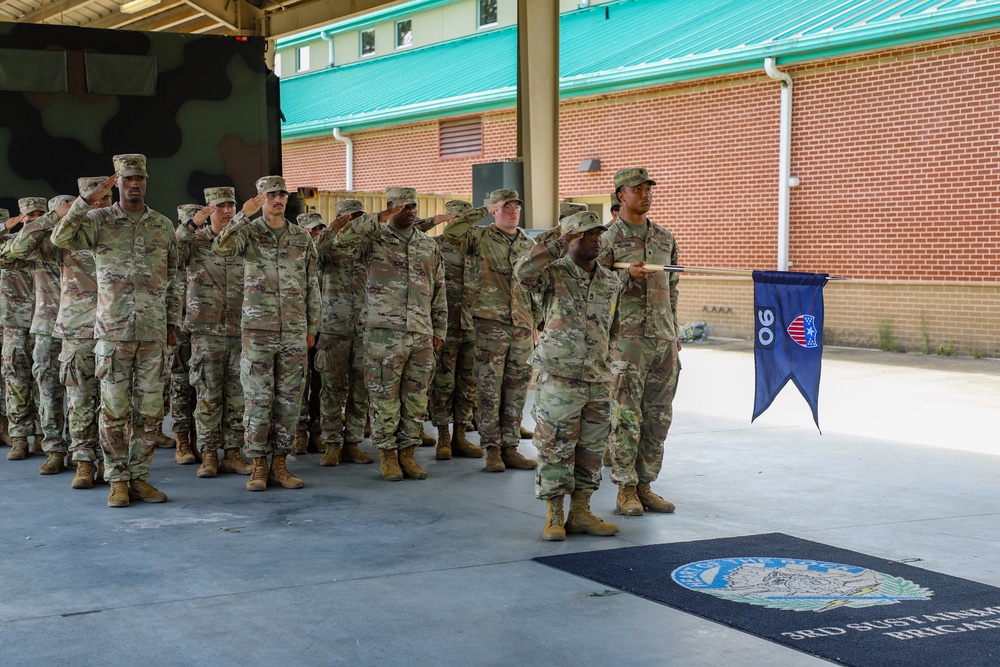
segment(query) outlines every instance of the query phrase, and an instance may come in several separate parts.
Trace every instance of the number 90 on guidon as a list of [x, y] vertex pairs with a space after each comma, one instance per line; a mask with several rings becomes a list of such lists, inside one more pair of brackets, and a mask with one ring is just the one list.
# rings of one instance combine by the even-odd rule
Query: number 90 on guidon
[[776, 319], [774, 308], [768, 307], [759, 307], [755, 309], [756, 316], [755, 319], [755, 348], [762, 349], [773, 349], [775, 337], [774, 327]]

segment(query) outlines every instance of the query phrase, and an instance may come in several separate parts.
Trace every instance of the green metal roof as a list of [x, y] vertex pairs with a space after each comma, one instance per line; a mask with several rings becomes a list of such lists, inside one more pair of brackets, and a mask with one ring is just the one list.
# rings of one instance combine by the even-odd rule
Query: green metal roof
[[[563, 14], [560, 20], [560, 95], [566, 98], [763, 69], [763, 58], [775, 56], [780, 64], [789, 64], [1000, 28], [1000, 0], [689, 0], [624, 0]], [[516, 26], [471, 35], [460, 39], [290, 78], [280, 82], [284, 139], [328, 134], [335, 126], [345, 131], [356, 130], [513, 106], [516, 100]]]

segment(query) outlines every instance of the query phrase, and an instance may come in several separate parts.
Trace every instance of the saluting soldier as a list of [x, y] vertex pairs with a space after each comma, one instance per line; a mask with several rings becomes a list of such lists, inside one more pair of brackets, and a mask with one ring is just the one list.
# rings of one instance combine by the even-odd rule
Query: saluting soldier
[[[317, 347], [313, 346], [308, 352], [307, 378], [302, 399], [300, 418], [295, 443], [295, 454], [305, 454], [310, 451], [323, 452], [320, 402], [321, 384], [320, 373], [316, 370], [315, 363]], [[322, 215], [316, 212], [310, 212], [297, 215], [296, 223], [309, 233], [315, 245], [320, 234], [326, 227]]]

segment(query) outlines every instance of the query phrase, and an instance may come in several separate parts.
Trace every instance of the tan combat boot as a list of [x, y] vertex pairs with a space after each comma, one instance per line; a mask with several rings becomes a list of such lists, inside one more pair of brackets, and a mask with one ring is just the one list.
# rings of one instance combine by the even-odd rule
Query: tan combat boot
[[176, 444], [175, 440], [166, 435], [162, 431], [156, 432], [153, 437], [154, 443], [157, 448], [174, 448]]
[[47, 459], [41, 466], [39, 470], [39, 474], [46, 475], [58, 474], [64, 470], [64, 465], [63, 467], [65, 453], [60, 452], [51, 452], [47, 454]]
[[95, 484], [102, 483], [106, 483], [104, 478], [105, 474], [105, 467], [103, 459], [99, 459], [97, 463], [97, 472], [95, 476]]
[[533, 470], [537, 468], [537, 461], [528, 459], [519, 453], [515, 447], [502, 447], [500, 450], [504, 465], [508, 468], [524, 470]]
[[522, 426], [519, 426], [519, 439], [532, 439], [534, 436], [534, 432]]
[[190, 437], [190, 433], [185, 431], [175, 433], [176, 441], [175, 461], [179, 464], [184, 465], [192, 464], [196, 462], [196, 458], [191, 446]]
[[252, 470], [246, 485], [247, 491], [262, 491], [266, 490], [269, 473], [268, 461], [266, 456], [254, 458], [252, 464]]
[[639, 500], [637, 495], [636, 486], [632, 485], [623, 485], [618, 488], [615, 513], [627, 516], [642, 516], [644, 512], [642, 504]]
[[469, 458], [482, 458], [483, 454], [482, 448], [476, 446], [469, 441], [465, 435], [467, 428], [461, 424], [454, 424], [453, 433], [451, 444], [452, 452], [454, 456]]
[[437, 444], [438, 440], [431, 435], [427, 433], [422, 429], [420, 434], [421, 440], [421, 446], [426, 447], [430, 446], [434, 446]]
[[608, 467], [612, 466], [612, 460], [610, 448], [605, 451], [603, 458], [603, 466]]
[[552, 498], [546, 499], [546, 521], [545, 526], [542, 532], [542, 539], [548, 541], [564, 541], [566, 538], [566, 531], [564, 525], [564, 517], [563, 513], [564, 501], [565, 495], [559, 495]]
[[342, 446], [339, 446], [335, 444], [331, 444], [326, 447], [325, 453], [320, 461], [320, 465], [326, 467], [332, 467], [339, 466], [341, 459]]
[[467, 430], [479, 431], [479, 412], [478, 407], [474, 406], [472, 412], [472, 422], [468, 426]]
[[438, 426], [438, 436], [435, 454], [435, 460], [449, 460], [452, 458], [451, 435], [448, 425]]
[[340, 460], [347, 463], [368, 464], [373, 463], [373, 457], [360, 448], [359, 443], [346, 442], [343, 446], [340, 455]]
[[130, 506], [129, 482], [125, 481], [112, 481], [110, 484], [110, 490], [108, 500], [108, 507], [126, 507]]
[[242, 456], [237, 448], [224, 449], [224, 455], [219, 464], [219, 472], [238, 474], [241, 475], [249, 475], [253, 467]]
[[160, 491], [144, 480], [138, 480], [134, 479], [129, 482], [129, 496], [131, 500], [140, 500], [147, 503], [163, 503], [168, 501], [166, 494]]
[[202, 451], [202, 461], [196, 473], [198, 478], [214, 478], [218, 476], [219, 468], [218, 450], [214, 449]]
[[94, 487], [94, 477], [96, 473], [96, 467], [93, 462], [85, 461], [80, 461], [77, 465], [75, 475], [71, 484], [71, 488], [76, 489], [89, 489]]
[[323, 441], [322, 435], [319, 433], [314, 433], [309, 436], [308, 451], [319, 453], [325, 453], [327, 448]]
[[403, 479], [403, 473], [399, 465], [397, 449], [379, 449], [380, 461], [380, 471], [383, 478], [389, 481], [399, 481]]
[[484, 470], [488, 472], [504, 472], [506, 469], [501, 453], [501, 448], [493, 446], [486, 448], [486, 465]]
[[274, 454], [272, 458], [268, 482], [278, 483], [282, 488], [291, 489], [299, 489], [305, 486], [304, 481], [292, 474], [286, 467], [286, 456]]
[[398, 454], [398, 464], [404, 476], [414, 479], [426, 479], [428, 475], [426, 471], [421, 468], [417, 463], [414, 458], [415, 447], [410, 447], [405, 449], [400, 450]]
[[371, 437], [372, 430], [371, 429], [371, 419], [370, 414], [366, 420], [366, 424], [364, 430], [364, 437]]
[[0, 415], [0, 442], [9, 446], [12, 445], [12, 440], [9, 434], [8, 429], [8, 420], [6, 415]]
[[42, 444], [44, 437], [42, 433], [36, 433], [33, 437], [31, 448], [31, 455], [45, 455], [45, 453]]
[[307, 453], [308, 447], [309, 434], [307, 430], [298, 430], [295, 436], [293, 454], [298, 455], [303, 455]]
[[611, 536], [617, 534], [620, 530], [619, 525], [605, 522], [591, 512], [590, 505], [590, 498], [593, 492], [592, 490], [585, 490], [572, 493], [570, 507], [565, 526], [566, 533], [585, 533], [598, 536]]
[[673, 513], [675, 510], [675, 505], [652, 491], [649, 483], [641, 482], [636, 486], [637, 497], [644, 509], [652, 512], [667, 513]]
[[16, 436], [11, 438], [12, 444], [12, 449], [7, 453], [6, 460], [23, 460], [27, 458], [28, 454], [28, 445], [27, 438], [23, 436]]

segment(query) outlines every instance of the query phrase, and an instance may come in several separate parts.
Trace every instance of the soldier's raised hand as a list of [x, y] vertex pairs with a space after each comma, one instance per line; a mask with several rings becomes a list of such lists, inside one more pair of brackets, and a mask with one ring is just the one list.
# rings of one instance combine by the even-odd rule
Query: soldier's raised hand
[[22, 214], [16, 216], [8, 218], [4, 223], [5, 230], [9, 231], [19, 223], [22, 222], [25, 216]]
[[87, 194], [84, 200], [91, 206], [107, 197], [111, 190], [117, 183], [119, 177], [117, 173], [108, 177]]
[[241, 209], [241, 211], [245, 217], [250, 218], [258, 212], [262, 207], [267, 197], [266, 193], [261, 193], [251, 199], [245, 201]]
[[217, 207], [214, 205], [208, 205], [201, 209], [192, 217], [190, 222], [197, 228], [201, 228], [206, 222]]
[[68, 201], [63, 203], [56, 207], [55, 211], [56, 215], [60, 218], [64, 217], [69, 211], [72, 206], [73, 202], [72, 201]]

